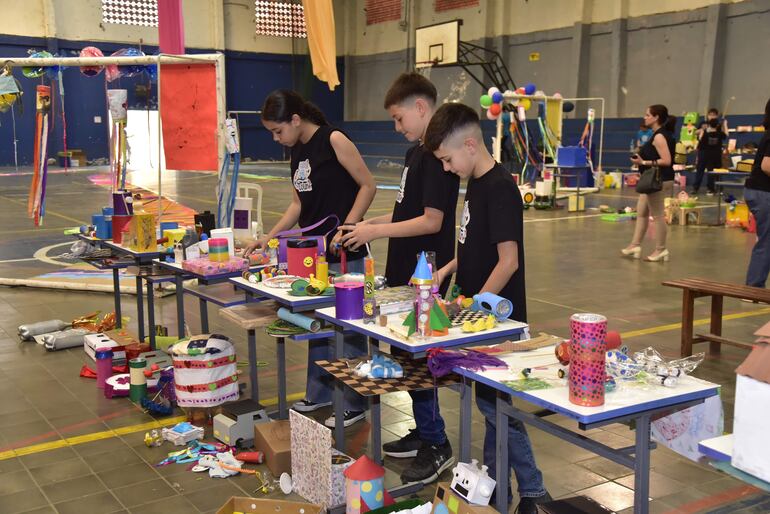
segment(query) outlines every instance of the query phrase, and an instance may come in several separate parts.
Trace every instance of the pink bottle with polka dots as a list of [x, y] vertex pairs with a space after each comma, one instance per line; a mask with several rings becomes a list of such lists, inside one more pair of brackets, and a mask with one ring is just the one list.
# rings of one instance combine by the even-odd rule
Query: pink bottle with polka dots
[[604, 404], [604, 398], [606, 374], [605, 366], [607, 321], [605, 317], [597, 314], [583, 313], [578, 313], [571, 316], [570, 321], [571, 332], [569, 382], [569, 398], [571, 403], [583, 406], [599, 406]]

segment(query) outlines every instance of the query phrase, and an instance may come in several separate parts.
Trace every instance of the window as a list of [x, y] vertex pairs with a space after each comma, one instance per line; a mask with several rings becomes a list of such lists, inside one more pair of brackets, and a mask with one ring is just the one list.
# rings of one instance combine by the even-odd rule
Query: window
[[106, 23], [153, 27], [158, 27], [158, 21], [157, 0], [102, 0], [102, 20]]
[[272, 36], [307, 38], [304, 10], [302, 4], [283, 0], [255, 0], [256, 18], [256, 34]]
[[366, 0], [365, 8], [366, 16], [366, 24], [369, 25], [390, 21], [401, 20], [402, 0]]

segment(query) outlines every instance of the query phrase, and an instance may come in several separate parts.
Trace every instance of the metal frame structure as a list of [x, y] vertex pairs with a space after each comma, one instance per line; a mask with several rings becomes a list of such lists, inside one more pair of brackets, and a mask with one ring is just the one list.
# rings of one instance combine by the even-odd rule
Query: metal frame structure
[[[217, 133], [218, 159], [218, 169], [213, 171], [217, 172], [221, 169], [224, 158], [224, 142], [223, 135], [225, 112], [225, 83], [224, 54], [214, 54], [178, 55], [161, 54], [154, 56], [120, 56], [86, 57], [20, 58], [12, 57], [0, 57], [0, 67], [23, 67], [27, 66], [38, 67], [64, 66], [69, 67], [120, 65], [157, 65], [157, 88], [160, 92], [162, 78], [161, 65], [178, 65], [196, 63], [214, 63], [216, 67], [217, 83], [216, 97], [217, 103], [218, 128]], [[162, 149], [161, 110], [161, 95], [158, 94], [158, 143], [159, 156], [163, 155]], [[162, 173], [164, 168], [163, 159], [159, 158], [158, 169], [158, 196], [162, 198]], [[162, 209], [158, 209], [158, 224], [162, 218]]]

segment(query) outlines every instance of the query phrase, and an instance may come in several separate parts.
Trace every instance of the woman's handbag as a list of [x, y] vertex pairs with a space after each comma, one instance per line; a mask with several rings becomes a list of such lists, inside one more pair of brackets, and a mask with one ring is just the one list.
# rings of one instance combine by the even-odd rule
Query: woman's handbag
[[636, 192], [642, 194], [649, 194], [661, 191], [662, 189], [662, 181], [660, 169], [657, 165], [653, 165], [642, 173], [636, 185]]

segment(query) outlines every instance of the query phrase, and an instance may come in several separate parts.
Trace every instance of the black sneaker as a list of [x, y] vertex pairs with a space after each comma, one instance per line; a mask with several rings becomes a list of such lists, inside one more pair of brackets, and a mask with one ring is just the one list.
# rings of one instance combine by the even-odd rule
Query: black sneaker
[[[344, 413], [344, 427], [348, 427], [357, 422], [365, 418], [366, 414], [365, 411], [350, 411], [346, 410]], [[328, 418], [324, 422], [325, 426], [330, 428], [334, 428], [336, 423], [336, 419], [334, 414]]]
[[547, 491], [545, 495], [537, 497], [522, 497], [514, 513], [515, 514], [538, 514], [540, 511], [537, 505], [553, 500]]
[[452, 456], [451, 444], [447, 441], [441, 445], [429, 445], [425, 444], [419, 449], [415, 458], [410, 467], [405, 470], [401, 475], [401, 479], [403, 484], [421, 483], [426, 485], [438, 479], [441, 473], [453, 465], [455, 460]]
[[306, 399], [303, 399], [293, 404], [292, 409], [298, 412], [312, 412], [321, 408], [332, 405], [332, 402], [326, 402], [316, 403]]
[[410, 429], [410, 432], [405, 436], [398, 440], [387, 443], [383, 445], [383, 451], [384, 455], [396, 458], [405, 458], [414, 457], [417, 455], [418, 451], [423, 445], [417, 429]]

